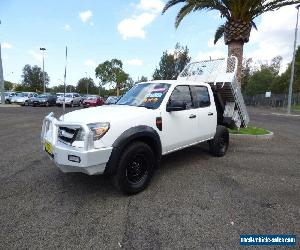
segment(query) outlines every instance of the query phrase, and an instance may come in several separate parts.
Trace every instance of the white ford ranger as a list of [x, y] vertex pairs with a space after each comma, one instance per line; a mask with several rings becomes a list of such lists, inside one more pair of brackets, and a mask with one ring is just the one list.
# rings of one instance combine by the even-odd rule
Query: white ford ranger
[[[90, 175], [105, 174], [112, 176], [113, 181], [117, 188], [124, 193], [131, 194], [142, 191], [148, 184], [155, 169], [159, 165], [161, 156], [205, 141], [209, 142], [210, 153], [219, 157], [225, 155], [229, 144], [229, 135], [224, 119], [220, 119], [224, 113], [218, 115], [221, 105], [215, 93], [209, 84], [183, 80], [174, 81], [164, 80], [139, 83], [131, 89], [114, 105], [110, 105], [73, 111], [62, 116], [57, 120], [52, 113], [44, 119], [41, 136], [43, 148], [59, 168], [64, 172], [82, 172]], [[224, 105], [221, 111], [224, 112]]]

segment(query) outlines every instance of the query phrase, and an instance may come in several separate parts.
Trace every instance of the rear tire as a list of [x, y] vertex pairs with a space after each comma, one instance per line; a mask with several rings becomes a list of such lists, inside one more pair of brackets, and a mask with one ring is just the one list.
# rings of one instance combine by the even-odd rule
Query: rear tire
[[227, 128], [223, 126], [217, 126], [216, 133], [214, 137], [210, 142], [209, 140], [209, 149], [211, 154], [217, 157], [221, 157], [225, 155], [227, 151], [229, 144], [229, 132]]
[[118, 190], [125, 194], [135, 194], [145, 189], [148, 185], [153, 175], [155, 163], [155, 156], [152, 149], [146, 144], [142, 142], [134, 142], [126, 148], [120, 157], [116, 174], [112, 176], [113, 185], [114, 184]]

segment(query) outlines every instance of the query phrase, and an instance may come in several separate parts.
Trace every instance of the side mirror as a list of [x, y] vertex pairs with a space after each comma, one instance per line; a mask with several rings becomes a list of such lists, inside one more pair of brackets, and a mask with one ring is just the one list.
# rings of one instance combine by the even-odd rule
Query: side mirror
[[170, 100], [167, 105], [166, 110], [167, 112], [178, 111], [186, 110], [186, 102], [182, 101], [172, 101]]

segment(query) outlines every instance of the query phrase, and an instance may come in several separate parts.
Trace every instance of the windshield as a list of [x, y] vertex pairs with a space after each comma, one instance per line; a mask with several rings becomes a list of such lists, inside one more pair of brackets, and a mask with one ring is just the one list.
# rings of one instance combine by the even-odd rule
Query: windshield
[[162, 101], [170, 86], [170, 84], [162, 83], [141, 83], [143, 84], [138, 84], [131, 88], [116, 104], [119, 105], [127, 105], [132, 106], [143, 107], [153, 109], [155, 109], [159, 107]]
[[46, 98], [50, 95], [38, 95], [37, 98]]
[[73, 95], [71, 94], [66, 94], [65, 97], [72, 98], [73, 98]]
[[17, 96], [20, 97], [24, 97], [28, 95], [27, 93], [17, 93], [16, 97]]
[[98, 98], [95, 96], [90, 96], [85, 99], [89, 100], [96, 100]]
[[118, 97], [116, 97], [110, 96], [110, 98], [109, 96], [105, 102], [108, 103], [116, 103], [118, 99]]

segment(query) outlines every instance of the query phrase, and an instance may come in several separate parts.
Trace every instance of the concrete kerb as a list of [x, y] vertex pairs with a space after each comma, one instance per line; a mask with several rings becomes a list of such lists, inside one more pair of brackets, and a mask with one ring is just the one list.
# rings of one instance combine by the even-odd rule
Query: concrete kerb
[[8, 104], [0, 104], [0, 108], [15, 108], [20, 107], [20, 105]]
[[230, 138], [239, 139], [246, 139], [263, 140], [268, 140], [273, 138], [274, 134], [272, 131], [267, 130], [268, 132], [268, 134], [260, 135], [241, 134], [234, 134], [230, 133]]

